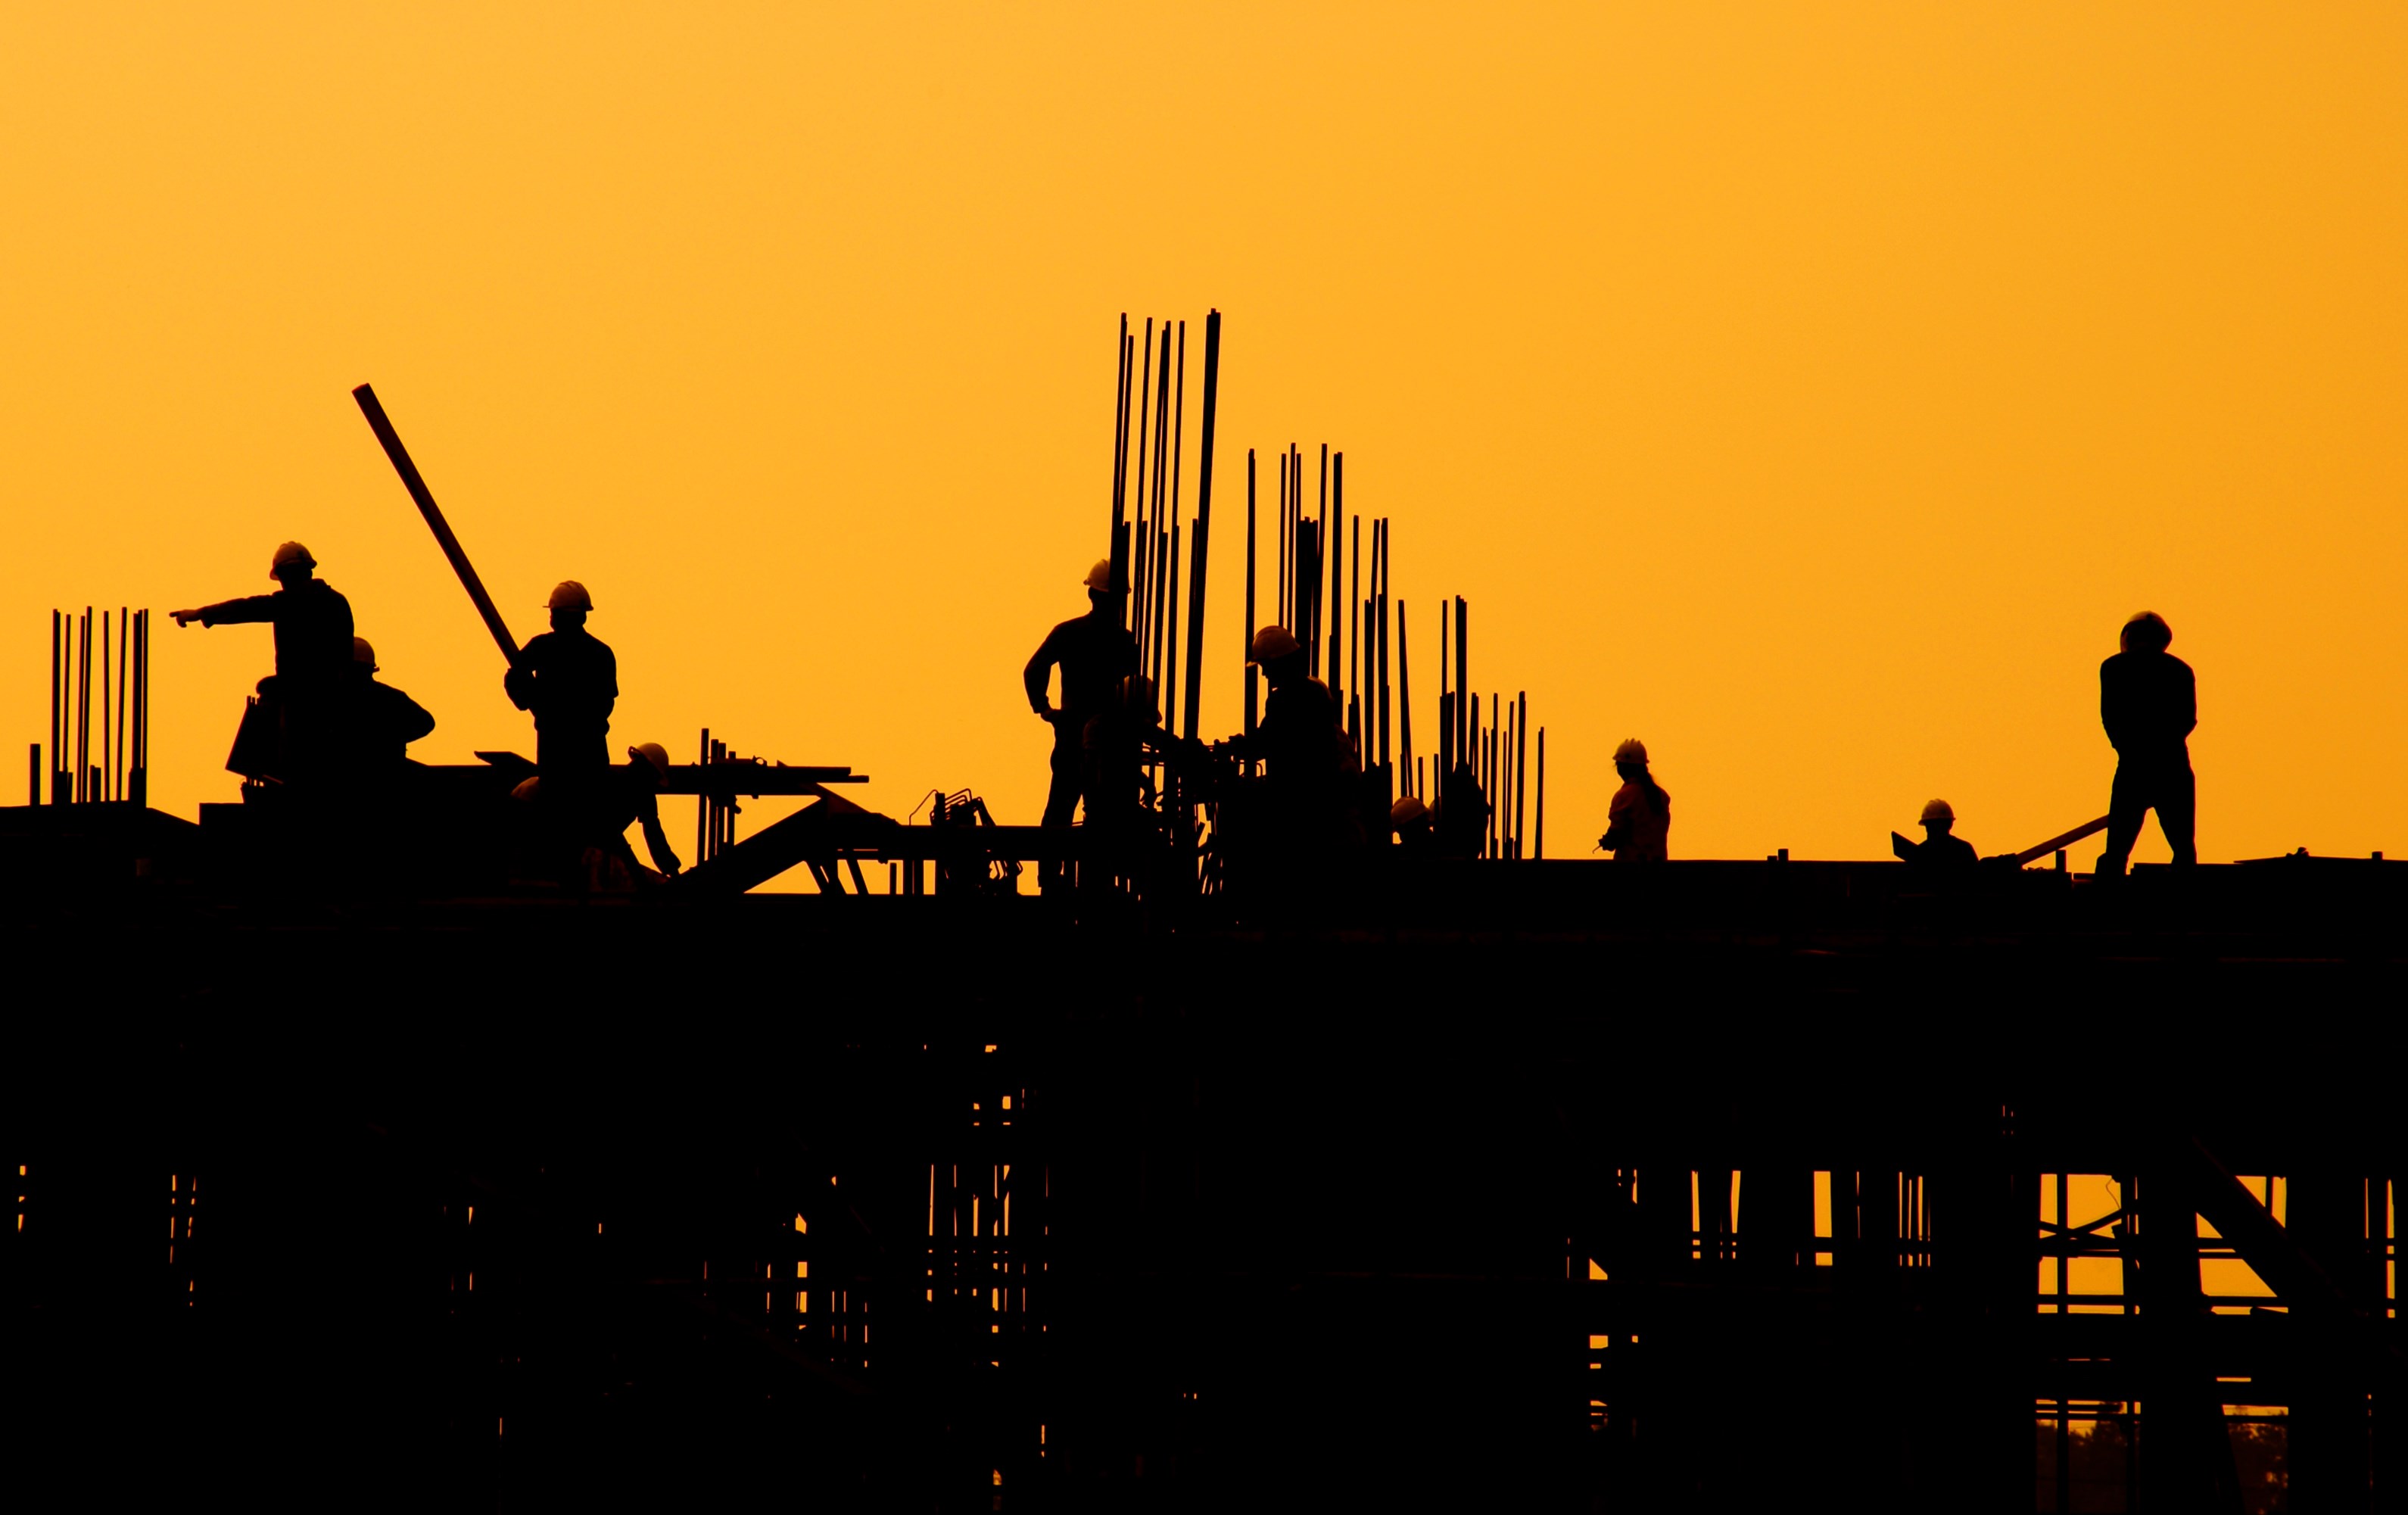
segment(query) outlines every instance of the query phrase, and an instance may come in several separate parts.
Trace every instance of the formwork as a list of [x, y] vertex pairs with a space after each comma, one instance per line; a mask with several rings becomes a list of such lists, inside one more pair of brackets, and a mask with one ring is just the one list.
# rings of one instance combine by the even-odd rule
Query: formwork
[[7, 931], [28, 986], [9, 1016], [8, 1158], [20, 1176], [7, 1274], [21, 1475], [108, 1499], [216, 1494], [263, 1506], [519, 1508], [651, 1504], [935, 1509], [1221, 1508], [1240, 1501], [1368, 1508], [2374, 1509], [2398, 1499], [2401, 879], [2397, 865], [2289, 862], [2139, 874], [2119, 891], [2036, 872], [1958, 895], [1915, 893], [1898, 865], [1447, 863], [1353, 879], [1339, 906], [1240, 919], [1083, 922], [1035, 897], [357, 900], [139, 882], [12, 898]]

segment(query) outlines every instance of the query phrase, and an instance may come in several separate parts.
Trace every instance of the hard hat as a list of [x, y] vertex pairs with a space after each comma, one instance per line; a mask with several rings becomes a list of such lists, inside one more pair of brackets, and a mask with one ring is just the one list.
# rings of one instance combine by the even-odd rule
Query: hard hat
[[1937, 821], [1954, 822], [1956, 818], [1952, 808], [1946, 801], [1939, 799], [1930, 800], [1923, 808], [1920, 816], [1920, 823], [1928, 824]]
[[573, 609], [591, 613], [594, 608], [590, 596], [584, 586], [577, 581], [562, 581], [552, 592], [545, 608], [552, 610]]
[[647, 742], [631, 746], [627, 750], [630, 760], [640, 758], [648, 761], [662, 778], [666, 778], [669, 765], [669, 758], [664, 746], [656, 743]]
[[1398, 799], [1392, 805], [1389, 817], [1392, 830], [1411, 825], [1423, 819], [1429, 814], [1428, 807], [1417, 796], [1406, 795]]
[[1111, 585], [1111, 566], [1109, 559], [1100, 559], [1087, 571], [1083, 583], [1089, 590], [1098, 592], [1110, 592]]
[[1286, 628], [1273, 625], [1262, 628], [1254, 638], [1248, 656], [1249, 663], [1260, 665], [1298, 653], [1301, 649], [1295, 636]]
[[366, 665], [370, 672], [377, 671], [377, 660], [373, 647], [367, 640], [356, 636], [351, 639], [351, 660], [356, 664]]
[[2130, 617], [2122, 629], [2119, 641], [2121, 648], [2128, 651], [2139, 644], [2161, 651], [2171, 644], [2172, 634], [2170, 627], [2163, 617], [2152, 611], [2143, 611]]
[[271, 562], [271, 577], [285, 567], [294, 565], [313, 569], [318, 565], [308, 548], [298, 541], [285, 541], [275, 550]]
[[1646, 749], [1639, 739], [1625, 739], [1616, 748], [1613, 754], [1613, 760], [1618, 764], [1627, 763], [1646, 764], [1649, 760]]
[[519, 782], [511, 790], [510, 797], [515, 801], [533, 803], [541, 798], [541, 780], [539, 776], [532, 776]]
[[1120, 680], [1119, 696], [1125, 708], [1140, 711], [1151, 720], [1159, 720], [1154, 682], [1145, 675], [1129, 675]]

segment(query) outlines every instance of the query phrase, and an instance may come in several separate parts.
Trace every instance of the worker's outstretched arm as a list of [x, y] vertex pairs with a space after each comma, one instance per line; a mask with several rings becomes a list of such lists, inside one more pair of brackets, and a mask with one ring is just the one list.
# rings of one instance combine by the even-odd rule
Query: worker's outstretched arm
[[269, 594], [236, 599], [199, 608], [171, 612], [171, 616], [180, 628], [195, 618], [205, 627], [222, 624], [243, 624], [274, 621], [277, 608], [277, 596]]

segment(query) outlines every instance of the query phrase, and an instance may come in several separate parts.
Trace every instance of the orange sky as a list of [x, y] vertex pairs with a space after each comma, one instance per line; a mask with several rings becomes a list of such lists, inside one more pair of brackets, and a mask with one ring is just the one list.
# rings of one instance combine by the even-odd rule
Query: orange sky
[[[1475, 685], [1526, 689], [1550, 733], [1549, 851], [1580, 854], [1602, 828], [1614, 741], [1642, 735], [1675, 801], [1674, 856], [1874, 857], [1938, 793], [1984, 851], [2026, 844], [2103, 811], [2112, 758], [2097, 725], [2095, 668], [2130, 611], [2157, 608], [2200, 671], [2202, 855], [2408, 850], [2398, 590], [2408, 557], [2401, 416], [2408, 413], [2408, 17], [2392, 7], [1823, 5], [1430, 9], [1398, 7], [233, 7], [18, 10], [0, 47], [0, 486], [7, 505], [0, 698], [19, 744], [44, 737], [50, 606], [182, 605], [262, 590], [275, 542], [306, 540], [402, 685], [439, 717], [423, 759], [533, 743], [485, 635], [346, 393], [372, 380], [521, 638], [554, 579], [584, 579], [624, 671], [617, 737], [689, 750], [704, 724], [747, 751], [869, 771], [867, 801], [900, 815], [930, 786], [978, 787], [1008, 822], [1035, 818], [1048, 734], [1025, 710], [1017, 670], [1102, 548], [1117, 313], [1227, 318], [1208, 727], [1235, 726], [1244, 448], [1344, 447], [1353, 506], [1396, 519], [1396, 586], [1417, 611], [1456, 592], [1474, 603]], [[235, 793], [220, 766], [245, 688], [269, 663], [264, 628], [159, 630], [153, 796], [171, 810]], [[1435, 727], [1435, 619], [1422, 622], [1416, 715]]]

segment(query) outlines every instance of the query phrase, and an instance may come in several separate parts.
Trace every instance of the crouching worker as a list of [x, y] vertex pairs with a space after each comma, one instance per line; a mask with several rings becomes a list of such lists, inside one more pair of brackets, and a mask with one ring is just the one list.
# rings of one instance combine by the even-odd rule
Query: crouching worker
[[[603, 849], [639, 879], [672, 877], [680, 873], [682, 865], [666, 840], [656, 801], [669, 767], [668, 754], [660, 743], [647, 742], [628, 748], [628, 762], [610, 771], [609, 781], [602, 790], [598, 832]], [[624, 833], [629, 826], [639, 824], [656, 873], [641, 868]]]
[[[580, 785], [537, 776], [520, 782], [510, 793], [531, 820], [529, 839], [539, 850], [538, 871], [548, 876], [563, 873], [593, 893], [623, 893], [678, 874], [682, 865], [668, 844], [659, 817], [657, 797], [668, 768], [667, 753], [659, 743], [646, 743], [628, 749], [628, 762], [604, 770], [597, 784]], [[639, 823], [657, 872], [641, 866], [624, 834], [628, 827]]]

